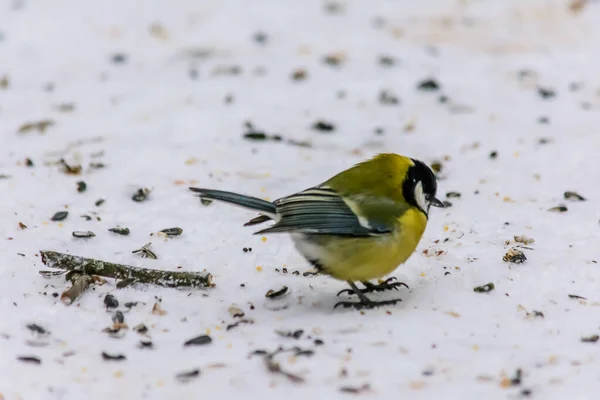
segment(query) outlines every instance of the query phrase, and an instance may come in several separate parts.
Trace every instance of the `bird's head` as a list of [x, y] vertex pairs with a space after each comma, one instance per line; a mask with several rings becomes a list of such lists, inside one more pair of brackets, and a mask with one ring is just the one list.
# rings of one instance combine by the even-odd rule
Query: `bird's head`
[[413, 206], [418, 208], [427, 215], [431, 206], [444, 208], [444, 204], [436, 197], [437, 187], [436, 177], [431, 169], [425, 164], [419, 160], [411, 159], [414, 165], [409, 167], [402, 186], [403, 195], [406, 201]]

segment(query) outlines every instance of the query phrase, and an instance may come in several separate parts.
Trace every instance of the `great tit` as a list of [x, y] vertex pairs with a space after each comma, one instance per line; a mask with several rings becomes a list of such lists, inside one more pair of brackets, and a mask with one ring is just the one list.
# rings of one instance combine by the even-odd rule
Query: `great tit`
[[[321, 273], [347, 282], [352, 289], [341, 291], [357, 295], [359, 302], [339, 302], [335, 306], [363, 308], [394, 304], [402, 299], [372, 302], [364, 293], [398, 288], [406, 285], [391, 278], [380, 284], [374, 284], [369, 281], [388, 275], [413, 254], [425, 230], [431, 206], [444, 207], [443, 203], [436, 197], [437, 185], [435, 175], [426, 164], [418, 160], [391, 153], [384, 153], [351, 167], [321, 184], [272, 202], [231, 192], [190, 187], [200, 198], [223, 201], [260, 212], [259, 216], [247, 222], [245, 227], [272, 220], [276, 223], [254, 234], [289, 233], [298, 251]], [[366, 287], [360, 290], [354, 282], [360, 282]]]

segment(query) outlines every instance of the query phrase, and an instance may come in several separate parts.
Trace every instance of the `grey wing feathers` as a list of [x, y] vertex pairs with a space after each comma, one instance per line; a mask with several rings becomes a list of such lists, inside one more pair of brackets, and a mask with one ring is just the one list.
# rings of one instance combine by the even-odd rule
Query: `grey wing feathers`
[[391, 232], [390, 228], [384, 225], [364, 226], [359, 219], [341, 197], [333, 190], [320, 188], [314, 188], [274, 201], [277, 211], [277, 222], [273, 226], [255, 233], [257, 234], [270, 233], [294, 232], [310, 234], [325, 234], [345, 236], [366, 237]]

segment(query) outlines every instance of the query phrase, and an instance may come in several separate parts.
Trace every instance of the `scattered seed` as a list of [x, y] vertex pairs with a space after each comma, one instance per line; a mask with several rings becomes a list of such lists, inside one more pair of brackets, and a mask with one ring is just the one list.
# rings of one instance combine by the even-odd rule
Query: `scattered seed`
[[82, 215], [79, 217], [86, 219], [84, 220], [88, 221], [92, 220], [92, 217], [88, 215]]
[[116, 311], [112, 318], [113, 323], [123, 324], [122, 323], [124, 322], [124, 314], [120, 311]]
[[267, 43], [268, 39], [268, 37], [266, 33], [262, 32], [256, 32], [253, 36], [253, 40], [258, 43], [263, 45]]
[[27, 229], [27, 227], [24, 223], [20, 222], [18, 224], [19, 228], [23, 230]]
[[538, 123], [543, 124], [549, 124], [550, 122], [550, 121], [549, 117], [545, 116], [540, 116], [538, 119]]
[[398, 97], [392, 94], [385, 90], [382, 90], [379, 95], [379, 102], [384, 105], [396, 105], [400, 103]]
[[315, 339], [314, 342], [315, 345], [318, 346], [324, 345], [324, 341], [320, 339]]
[[547, 211], [552, 212], [559, 212], [561, 213], [566, 212], [568, 211], [567, 207], [563, 205], [558, 205], [560, 206], [553, 207], [547, 210]]
[[105, 199], [99, 199], [95, 202], [95, 206], [99, 206], [98, 207], [102, 205], [105, 201]]
[[294, 70], [291, 76], [291, 79], [295, 81], [302, 81], [308, 78], [308, 72], [304, 69], [300, 68], [295, 70]]
[[385, 55], [381, 55], [378, 59], [378, 63], [382, 66], [390, 67], [396, 64], [396, 59], [391, 56]]
[[39, 365], [41, 364], [41, 359], [37, 357], [33, 356], [19, 356], [16, 358], [20, 361], [27, 363]]
[[247, 319], [241, 319], [241, 320], [229, 325], [226, 327], [226, 331], [228, 331], [239, 326], [241, 324], [253, 324], [254, 322], [253, 320]]
[[459, 198], [461, 197], [461, 193], [457, 192], [448, 192], [447, 194], [446, 192], [446, 197], [449, 198]]
[[210, 206], [208, 205], [212, 204], [213, 200], [204, 198], [201, 197], [200, 200], [202, 205], [206, 206]]
[[117, 227], [113, 228], [107, 229], [111, 232], [121, 235], [129, 235], [130, 231], [128, 228], [124, 227]]
[[25, 123], [18, 128], [18, 133], [27, 133], [36, 130], [41, 133], [45, 133], [46, 129], [50, 127], [55, 125], [55, 122], [52, 120], [41, 120], [41, 121]]
[[194, 369], [194, 370], [183, 372], [176, 374], [175, 378], [180, 381], [184, 383], [185, 383], [200, 376], [200, 370], [198, 369]]
[[341, 54], [328, 54], [323, 58], [323, 62], [329, 65], [334, 66], [338, 66], [342, 64], [344, 60], [344, 56]]
[[575, 192], [571, 191], [566, 191], [564, 194], [564, 198], [568, 200], [585, 201], [586, 199], [582, 196]]
[[515, 242], [525, 244], [523, 245], [528, 245], [534, 243], [535, 241], [535, 239], [524, 236], [526, 235], [523, 235], [519, 236], [514, 236], [514, 238]]
[[569, 298], [574, 299], [587, 300], [587, 298], [577, 295], [571, 294], [568, 295]]
[[142, 257], [146, 258], [157, 259], [157, 258], [156, 254], [149, 249], [149, 247], [151, 244], [151, 242], [145, 244], [142, 248], [132, 251], [133, 254], [137, 253], [141, 253]]
[[63, 167], [63, 171], [65, 174], [74, 175], [78, 175], [81, 173], [82, 169], [81, 165], [77, 165], [73, 166], [69, 165], [64, 159], [60, 159], [60, 165], [61, 163]]
[[181, 235], [183, 231], [182, 229], [178, 227], [173, 227], [175, 228], [170, 228], [164, 229], [160, 231], [169, 237], [173, 237]]
[[150, 192], [150, 190], [146, 188], [141, 188], [136, 191], [136, 193], [132, 196], [132, 200], [136, 202], [142, 202], [146, 200]]
[[92, 231], [74, 231], [73, 233], [72, 231], [72, 236], [78, 238], [90, 238], [96, 236]]
[[28, 329], [34, 333], [41, 335], [45, 335], [49, 333], [42, 327], [41, 326], [34, 323], [30, 324], [28, 324], [26, 325], [27, 329]]
[[489, 283], [484, 285], [475, 287], [473, 290], [478, 293], [487, 293], [495, 289], [495, 285], [493, 283]]
[[82, 192], [86, 191], [87, 187], [87, 184], [83, 181], [79, 181], [76, 183], [77, 187], [77, 191], [81, 193]]
[[252, 252], [252, 248], [250, 247], [246, 248], [248, 247], [245, 247], [242, 249], [244, 253], [248, 252]]
[[276, 330], [275, 333], [283, 337], [291, 337], [295, 339], [300, 339], [304, 332], [303, 330], [289, 331], [284, 331]]
[[106, 294], [105, 298], [104, 298], [103, 302], [107, 309], [110, 308], [117, 308], [119, 304], [119, 303], [116, 297], [110, 294]]
[[522, 371], [519, 367], [519, 369], [517, 369], [515, 375], [511, 380], [510, 382], [512, 386], [516, 386], [521, 384], [522, 382]]
[[127, 55], [123, 53], [114, 53], [110, 58], [111, 62], [115, 64], [122, 64], [126, 63], [127, 59]]
[[510, 262], [518, 264], [522, 263], [527, 260], [527, 258], [523, 252], [517, 249], [513, 248], [512, 247], [503, 257], [503, 261], [508, 262]]
[[132, 329], [136, 332], [143, 335], [144, 333], [145, 335], [148, 331], [148, 329], [144, 324], [140, 324], [136, 326]]
[[492, 151], [491, 153], [490, 151], [489, 158], [492, 159], [496, 159], [498, 155], [498, 152], [496, 151]]
[[91, 162], [89, 165], [90, 168], [93, 169], [102, 169], [106, 167], [106, 165], [104, 163], [100, 162]]
[[446, 200], [443, 200], [442, 202], [445, 208], [452, 207], [453, 205], [452, 203]]
[[69, 213], [67, 212], [69, 211], [60, 211], [56, 213], [51, 217], [52, 222], [53, 221], [61, 221], [66, 219]]
[[307, 271], [301, 274], [305, 277], [310, 276], [315, 276], [320, 274], [316, 271]]
[[210, 336], [206, 335], [203, 335], [196, 337], [189, 340], [184, 343], [184, 346], [188, 346], [203, 345], [209, 344], [212, 342], [212, 338]]
[[272, 290], [272, 289], [268, 291], [265, 295], [265, 297], [270, 298], [275, 298], [279, 297], [283, 295], [288, 291], [288, 287], [287, 286], [283, 286], [280, 290], [276, 291]]
[[538, 90], [537, 88], [538, 93], [543, 99], [547, 99], [555, 97], [556, 95], [555, 91], [553, 89], [547, 88], [538, 87]]
[[143, 349], [151, 349], [154, 347], [152, 341], [140, 341], [138, 344], [138, 348]]
[[321, 121], [317, 121], [312, 125], [312, 129], [315, 130], [323, 132], [330, 132], [335, 131], [335, 126], [331, 123], [320, 120]]
[[343, 393], [355, 394], [359, 394], [370, 390], [371, 389], [369, 384], [364, 384], [363, 386], [357, 387], [344, 386], [339, 389]]
[[432, 79], [425, 79], [419, 83], [417, 87], [419, 90], [426, 91], [436, 91], [440, 89], [440, 86], [436, 80]]
[[543, 313], [543, 312], [535, 310], [531, 310], [533, 311], [531, 313], [527, 313], [527, 317], [536, 318], [541, 317], [539, 318], [543, 318], [545, 317]]
[[167, 312], [163, 309], [162, 308], [160, 304], [161, 304], [162, 300], [160, 299], [158, 299], [153, 306], [152, 310], [152, 314], [155, 315], [163, 316], [167, 314]]
[[600, 336], [596, 334], [586, 337], [582, 337], [580, 342], [595, 343], [600, 339]]
[[102, 356], [103, 360], [110, 361], [121, 361], [126, 360], [126, 356], [122, 354], [114, 354], [116, 355], [109, 354], [105, 352], [102, 352]]
[[245, 313], [240, 309], [236, 307], [232, 306], [233, 307], [229, 307], [228, 311], [230, 315], [234, 318], [243, 318], [245, 315]]

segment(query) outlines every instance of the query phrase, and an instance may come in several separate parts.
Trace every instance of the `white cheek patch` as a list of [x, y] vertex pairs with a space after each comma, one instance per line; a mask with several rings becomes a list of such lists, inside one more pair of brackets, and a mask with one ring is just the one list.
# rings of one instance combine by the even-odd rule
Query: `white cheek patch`
[[427, 213], [429, 210], [429, 203], [426, 198], [423, 189], [422, 184], [423, 183], [419, 181], [415, 186], [414, 191], [414, 197], [415, 201], [419, 207]]

